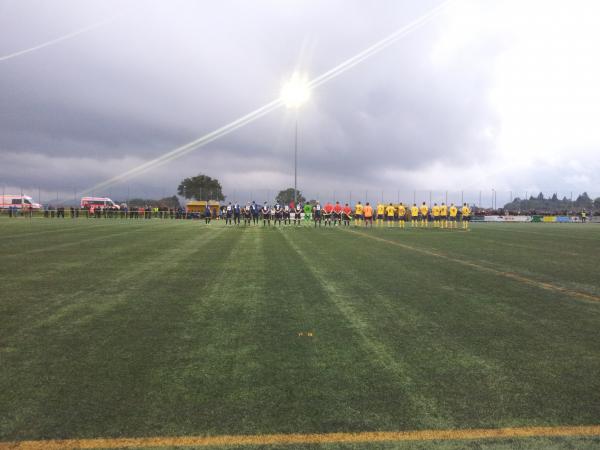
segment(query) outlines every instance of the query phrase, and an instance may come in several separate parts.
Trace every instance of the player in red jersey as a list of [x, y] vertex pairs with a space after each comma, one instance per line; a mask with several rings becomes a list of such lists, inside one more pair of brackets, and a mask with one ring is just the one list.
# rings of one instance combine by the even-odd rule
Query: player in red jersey
[[333, 213], [334, 225], [338, 224], [337, 225], [341, 226], [342, 212], [342, 207], [338, 200], [336, 203], [334, 207], [333, 208]]
[[325, 222], [325, 226], [330, 225], [331, 225], [331, 223], [333, 212], [334, 207], [333, 206], [330, 202], [327, 202], [324, 207], [323, 209]]
[[349, 226], [350, 224], [350, 220], [352, 212], [352, 208], [346, 203], [342, 211], [343, 222], [344, 226]]

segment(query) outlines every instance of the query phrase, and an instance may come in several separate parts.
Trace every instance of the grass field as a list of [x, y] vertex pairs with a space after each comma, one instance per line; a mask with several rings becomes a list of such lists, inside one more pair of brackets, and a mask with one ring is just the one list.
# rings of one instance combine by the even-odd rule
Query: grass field
[[[600, 425], [600, 226], [557, 224], [474, 224], [469, 232], [442, 230], [270, 228], [231, 229], [189, 221], [33, 220], [0, 219], [0, 442], [49, 439], [163, 437], [383, 431], [466, 430], [477, 428]], [[600, 431], [594, 436], [579, 436], [396, 442], [331, 443], [318, 448], [600, 448]], [[294, 448], [316, 448], [317, 443], [295, 444]]]

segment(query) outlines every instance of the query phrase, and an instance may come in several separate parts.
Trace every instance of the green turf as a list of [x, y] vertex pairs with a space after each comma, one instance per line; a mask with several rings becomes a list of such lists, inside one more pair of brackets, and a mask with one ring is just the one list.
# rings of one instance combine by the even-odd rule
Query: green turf
[[[433, 230], [358, 229], [358, 234], [339, 229], [249, 228], [231, 229], [189, 221], [0, 219], [0, 441], [29, 439], [284, 433], [600, 424], [600, 303], [500, 276], [506, 270], [536, 280], [600, 297], [600, 225], [538, 224], [474, 224], [470, 232]], [[556, 448], [599, 445], [596, 439], [545, 440]], [[496, 270], [485, 271], [419, 251], [431, 251]], [[472, 443], [480, 448], [507, 448], [501, 441]], [[518, 448], [533, 448], [544, 440], [521, 440]], [[384, 448], [431, 448], [419, 444]], [[406, 249], [371, 237], [414, 247]], [[449, 442], [438, 448], [460, 448]]]

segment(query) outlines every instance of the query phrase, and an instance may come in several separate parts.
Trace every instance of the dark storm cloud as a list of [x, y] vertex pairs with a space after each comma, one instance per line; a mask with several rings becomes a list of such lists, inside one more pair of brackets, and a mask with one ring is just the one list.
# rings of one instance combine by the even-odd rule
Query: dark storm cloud
[[189, 133], [174, 127], [163, 127], [158, 123], [140, 117], [123, 114], [116, 110], [111, 112], [81, 107], [77, 109], [60, 102], [33, 102], [22, 99], [16, 102], [13, 110], [5, 116], [0, 124], [3, 146], [7, 149], [27, 149], [28, 151], [55, 156], [85, 156], [108, 157], [125, 156], [131, 152], [151, 155], [153, 150], [162, 150], [175, 142], [179, 142], [190, 137]]
[[[15, 1], [2, 4], [0, 54], [8, 54], [116, 15], [117, 19], [97, 29], [52, 46], [0, 64], [0, 176], [5, 184], [53, 189], [95, 183], [216, 129], [278, 96], [281, 81], [299, 65], [315, 77], [422, 14], [440, 2], [290, 2], [89, 2], [61, 1], [53, 2]], [[336, 79], [318, 88], [309, 104], [300, 111], [301, 169], [306, 180], [327, 186], [340, 183], [368, 184], [382, 170], [418, 170], [437, 161], [452, 164], [469, 164], [486, 157], [497, 122], [486, 100], [496, 43], [486, 41], [468, 50], [474, 54], [460, 61], [436, 65], [431, 59], [431, 49], [440, 38], [439, 21], [435, 21]], [[223, 179], [225, 184], [239, 181], [256, 186], [281, 183], [289, 176], [293, 115], [282, 109], [196, 152], [131, 182], [146, 186], [149, 191], [175, 186], [179, 179], [202, 171]]]

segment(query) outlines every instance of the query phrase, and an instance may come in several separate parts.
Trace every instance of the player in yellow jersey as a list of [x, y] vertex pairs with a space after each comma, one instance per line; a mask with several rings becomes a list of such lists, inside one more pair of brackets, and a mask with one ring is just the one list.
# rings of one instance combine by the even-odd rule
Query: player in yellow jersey
[[462, 208], [461, 209], [462, 223], [462, 227], [465, 231], [469, 229], [469, 224], [471, 213], [471, 211], [467, 203], [464, 203]]
[[390, 202], [389, 205], [385, 208], [386, 222], [388, 227], [392, 227], [394, 222], [395, 212], [396, 211], [394, 206]]
[[361, 226], [363, 217], [363, 213], [364, 209], [363, 206], [360, 201], [355, 205], [355, 210], [354, 214], [355, 220], [355, 225], [360, 226]]
[[411, 225], [412, 227], [416, 227], [419, 216], [419, 209], [416, 204], [413, 204], [410, 211], [411, 213]]
[[382, 226], [385, 216], [385, 205], [382, 203], [378, 203], [376, 207], [376, 223], [378, 226]]
[[429, 208], [425, 202], [424, 201], [420, 207], [419, 206], [419, 210], [421, 221], [421, 226], [424, 227], [428, 227], [429, 215]]
[[406, 213], [406, 209], [402, 202], [397, 206], [398, 222], [398, 224], [400, 228], [404, 228], [405, 226]]
[[449, 209], [449, 227], [452, 228], [456, 228], [456, 222], [458, 211], [457, 207], [452, 203]]
[[446, 228], [447, 227], [447, 223], [448, 209], [444, 202], [443, 201], [440, 207], [440, 223], [442, 228]]
[[433, 218], [433, 226], [436, 227], [440, 227], [440, 207], [436, 204], [438, 203], [434, 203], [434, 205], [431, 210], [431, 211]]

